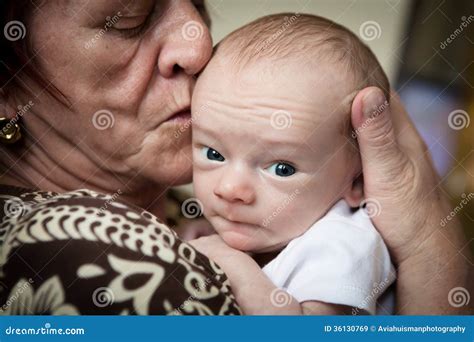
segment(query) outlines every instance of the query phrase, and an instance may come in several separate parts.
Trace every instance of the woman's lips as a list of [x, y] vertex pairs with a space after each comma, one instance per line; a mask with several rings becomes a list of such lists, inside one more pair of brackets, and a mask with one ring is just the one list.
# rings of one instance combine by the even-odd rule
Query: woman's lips
[[191, 121], [191, 113], [189, 109], [183, 111], [181, 111], [175, 114], [165, 121], [167, 122], [171, 122], [181, 124]]

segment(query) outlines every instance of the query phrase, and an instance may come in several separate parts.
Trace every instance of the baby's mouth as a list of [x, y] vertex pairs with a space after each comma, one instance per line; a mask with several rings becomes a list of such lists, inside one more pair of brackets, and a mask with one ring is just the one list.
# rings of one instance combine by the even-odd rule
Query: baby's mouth
[[242, 224], [244, 222], [239, 221], [234, 215], [224, 214], [218, 211], [215, 211], [215, 216], [216, 216], [229, 222], [238, 224]]
[[259, 228], [259, 226], [254, 224], [239, 220], [234, 217], [228, 218], [227, 216], [216, 213], [216, 217], [222, 220], [223, 220], [228, 224], [236, 227], [237, 228], [249, 228], [254, 229]]

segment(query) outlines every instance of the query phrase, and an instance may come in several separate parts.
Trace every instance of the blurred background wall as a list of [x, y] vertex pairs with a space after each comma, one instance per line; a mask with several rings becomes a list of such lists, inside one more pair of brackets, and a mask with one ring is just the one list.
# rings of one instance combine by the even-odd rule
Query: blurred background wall
[[[259, 17], [273, 13], [288, 12], [312, 13], [329, 18], [349, 28], [357, 34], [362, 23], [367, 23], [368, 36], [375, 34], [374, 39], [370, 40], [370, 46], [376, 54], [390, 79], [394, 80], [397, 76], [399, 63], [397, 54], [403, 51], [403, 46], [399, 46], [404, 33], [410, 7], [410, 0], [404, 0], [391, 1], [375, 0], [288, 0], [206, 0], [212, 19], [212, 33], [215, 44], [233, 30]], [[370, 22], [375, 20], [379, 25], [379, 29], [374, 23], [372, 32]]]
[[327, 17], [349, 28], [372, 48], [388, 75], [392, 85], [400, 94], [412, 118], [427, 144], [440, 178], [439, 186], [451, 201], [453, 213], [461, 220], [470, 239], [470, 243], [465, 248], [474, 250], [474, 26], [474, 0], [458, 0], [454, 1], [440, 0], [205, 0], [212, 19], [212, 34], [215, 43], [235, 29], [261, 16], [281, 12], [307, 12]]

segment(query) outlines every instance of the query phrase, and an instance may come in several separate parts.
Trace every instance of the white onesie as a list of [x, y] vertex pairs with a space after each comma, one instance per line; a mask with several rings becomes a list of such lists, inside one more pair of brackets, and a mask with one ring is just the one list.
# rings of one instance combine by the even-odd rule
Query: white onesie
[[277, 287], [284, 289], [299, 302], [310, 301], [320, 301], [333, 304], [340, 304], [353, 307], [357, 310], [363, 310], [371, 314], [376, 314], [376, 302], [384, 292], [396, 279], [396, 273], [391, 261], [387, 247], [364, 210], [358, 209], [354, 213], [345, 201], [341, 200], [330, 209], [327, 214], [315, 223], [302, 235], [294, 239], [279, 253], [277, 257], [264, 266], [263, 271]]

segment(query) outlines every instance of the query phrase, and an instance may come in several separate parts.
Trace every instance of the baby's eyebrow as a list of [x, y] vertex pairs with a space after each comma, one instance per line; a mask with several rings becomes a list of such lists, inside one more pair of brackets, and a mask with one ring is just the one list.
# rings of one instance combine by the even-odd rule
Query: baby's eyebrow
[[199, 123], [197, 122], [199, 121], [192, 121], [192, 128], [194, 132], [198, 131], [198, 130], [203, 133], [217, 139], [219, 136], [219, 134], [220, 132], [209, 128], [209, 126], [203, 125]]
[[264, 137], [260, 135], [258, 138], [260, 142], [261, 142], [265, 145], [270, 147], [273, 149], [283, 147], [291, 147], [293, 148], [302, 147], [306, 145], [306, 141], [303, 139], [295, 140], [285, 139], [287, 140], [277, 139], [271, 139]]
[[[285, 147], [289, 147], [294, 148], [305, 146], [306, 142], [302, 140], [297, 140], [283, 139], [285, 135], [282, 133], [283, 135], [277, 138], [271, 138], [260, 135], [252, 134], [253, 136], [257, 136], [258, 141], [270, 149]], [[195, 131], [199, 130], [199, 132], [218, 141], [226, 137], [226, 132], [218, 130], [210, 129], [209, 126], [204, 125], [193, 122], [193, 130]]]

